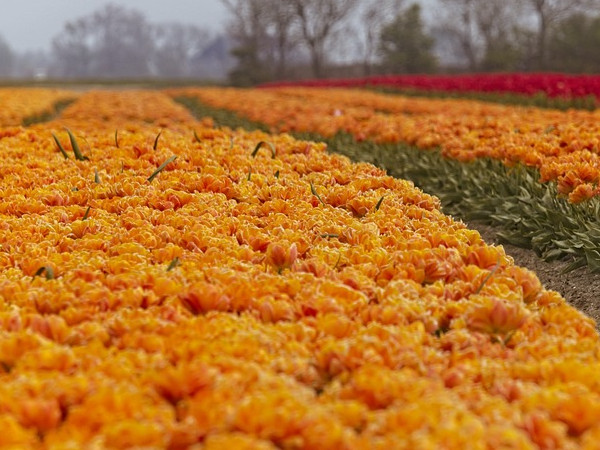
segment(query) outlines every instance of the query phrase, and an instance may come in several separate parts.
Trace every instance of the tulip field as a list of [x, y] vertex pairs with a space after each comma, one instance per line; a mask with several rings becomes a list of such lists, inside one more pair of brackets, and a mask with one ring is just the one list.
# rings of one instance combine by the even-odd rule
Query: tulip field
[[[374, 165], [330, 151], [333, 144], [376, 154], [384, 166], [434, 167], [434, 159], [464, 168], [481, 160], [504, 178], [520, 172], [517, 197], [528, 209], [529, 239], [545, 258], [571, 257], [575, 265], [595, 270], [600, 259], [598, 222], [600, 118], [597, 112], [526, 109], [461, 100], [418, 99], [359, 91], [289, 87], [260, 89], [182, 88], [163, 90], [80, 91], [10, 88], [0, 89], [0, 313], [0, 448], [25, 449], [524, 449], [595, 449], [600, 441], [600, 341], [595, 322], [542, 285], [535, 273], [516, 264], [501, 245], [492, 245], [441, 207], [450, 195], [434, 196]], [[538, 202], [562, 229], [547, 235]], [[256, 124], [256, 129], [223, 126], [225, 116]], [[400, 144], [411, 145], [411, 157], [398, 164]], [[510, 221], [524, 211], [510, 208]], [[466, 191], [471, 185], [456, 178]]]
[[482, 98], [507, 103], [524, 103], [540, 106], [549, 106], [562, 109], [573, 107], [588, 109], [596, 109], [600, 95], [600, 75], [574, 75], [555, 73], [476, 73], [474, 74], [452, 75], [388, 75], [357, 78], [294, 81], [288, 82], [283, 81], [266, 83], [262, 87], [304, 86], [317, 87], [341, 87], [345, 88], [356, 87], [394, 91], [399, 91], [405, 94], [424, 96], [442, 96]]
[[[275, 89], [243, 90], [215, 88], [173, 90], [171, 94], [193, 108], [198, 106], [194, 99], [212, 107], [208, 112], [221, 114], [224, 109], [270, 131], [306, 134], [325, 140], [334, 150], [360, 160], [371, 160], [401, 178], [408, 178], [443, 199], [445, 210], [469, 219], [484, 220], [506, 229], [502, 236], [507, 242], [531, 248], [545, 259], [574, 258], [571, 268], [586, 266], [600, 273], [600, 112], [576, 110], [561, 111], [528, 107], [507, 106], [468, 100], [438, 100], [392, 96], [363, 91], [289, 87]], [[231, 122], [231, 117], [225, 117], [225, 122]]]

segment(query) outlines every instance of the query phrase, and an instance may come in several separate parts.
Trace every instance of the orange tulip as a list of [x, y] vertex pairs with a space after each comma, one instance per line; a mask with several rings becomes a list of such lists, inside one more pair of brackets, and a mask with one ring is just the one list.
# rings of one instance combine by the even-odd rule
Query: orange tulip
[[[597, 441], [600, 389], [593, 375], [600, 370], [600, 342], [595, 324], [555, 292], [545, 290], [533, 272], [516, 266], [500, 246], [486, 246], [479, 234], [440, 212], [438, 200], [370, 165], [355, 163], [325, 150], [325, 144], [299, 141], [290, 136], [216, 128], [210, 120], [199, 122], [160, 91], [84, 92], [57, 120], [32, 126], [1, 128], [0, 222], [0, 445], [15, 448], [184, 448], [203, 445], [207, 448], [395, 448], [400, 443], [408, 448], [531, 448], [592, 448]], [[446, 155], [477, 157], [505, 148], [496, 133], [507, 133], [536, 156], [531, 161], [561, 155], [561, 147], [538, 141], [540, 124], [532, 111], [517, 137], [506, 109], [465, 102], [449, 123], [439, 111], [440, 103], [369, 94], [330, 92], [334, 107], [322, 93], [286, 91], [285, 95], [219, 89], [209, 94], [272, 121], [293, 113], [288, 129], [314, 129], [334, 135], [340, 128], [372, 140], [409, 140], [424, 146], [441, 145]], [[55, 134], [71, 153], [64, 127], [72, 129], [89, 160], [63, 159], [51, 135]], [[559, 123], [552, 136], [577, 143], [581, 156], [594, 138]], [[277, 158], [250, 155], [258, 142], [273, 142]], [[595, 169], [573, 169], [580, 179], [593, 186]], [[159, 165], [177, 154], [177, 164], [147, 180]], [[317, 184], [325, 206], [309, 191], [310, 182]], [[515, 164], [524, 155], [502, 155]], [[394, 110], [403, 120], [381, 113]], [[558, 165], [553, 179], [566, 172]]]
[[23, 399], [19, 402], [20, 418], [20, 422], [27, 427], [33, 427], [37, 429], [42, 433], [46, 432], [55, 427], [59, 424], [62, 418], [62, 414], [58, 402], [54, 399], [45, 399], [37, 398], [35, 399]]
[[209, 311], [227, 311], [230, 307], [230, 300], [228, 296], [222, 293], [222, 291], [216, 286], [206, 283], [196, 283], [188, 289], [180, 294], [181, 301], [192, 313], [196, 314], [205, 313]]
[[276, 243], [270, 243], [267, 248], [265, 262], [276, 269], [279, 274], [285, 269], [290, 268], [293, 266], [298, 256], [298, 251], [295, 243], [288, 245]]
[[467, 315], [467, 324], [470, 329], [487, 333], [494, 335], [497, 334], [504, 335], [519, 329], [525, 322], [528, 316], [525, 310], [518, 305], [513, 304], [509, 304], [505, 301], [497, 298], [493, 298], [486, 301], [483, 305], [473, 308]]

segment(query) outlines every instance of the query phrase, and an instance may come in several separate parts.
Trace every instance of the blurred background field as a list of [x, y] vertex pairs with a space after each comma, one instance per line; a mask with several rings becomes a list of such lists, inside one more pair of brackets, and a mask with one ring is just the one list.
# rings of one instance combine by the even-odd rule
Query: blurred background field
[[97, 81], [120, 84], [128, 80], [168, 80], [172, 83], [211, 83], [249, 85], [286, 80], [359, 77], [395, 74], [531, 73], [548, 72], [592, 74], [600, 70], [600, 2], [596, 0], [490, 0], [486, 1], [458, 0], [240, 0], [200, 1], [178, 0], [170, 2], [127, 0], [116, 2], [90, 1], [75, 5], [67, 1], [48, 2], [32, 0], [8, 6], [0, 19], [0, 78], [6, 83], [58, 80]]

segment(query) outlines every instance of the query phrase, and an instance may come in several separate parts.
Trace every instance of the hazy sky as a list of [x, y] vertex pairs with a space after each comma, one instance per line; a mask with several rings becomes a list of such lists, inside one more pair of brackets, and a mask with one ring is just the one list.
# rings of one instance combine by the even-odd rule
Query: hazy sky
[[53, 39], [62, 29], [65, 22], [87, 15], [109, 3], [116, 4], [143, 12], [149, 22], [174, 22], [191, 23], [215, 31], [220, 30], [227, 14], [220, 0], [66, 0], [1, 0], [2, 10], [0, 17], [0, 34], [8, 43], [12, 49], [20, 52], [28, 50], [49, 50]]

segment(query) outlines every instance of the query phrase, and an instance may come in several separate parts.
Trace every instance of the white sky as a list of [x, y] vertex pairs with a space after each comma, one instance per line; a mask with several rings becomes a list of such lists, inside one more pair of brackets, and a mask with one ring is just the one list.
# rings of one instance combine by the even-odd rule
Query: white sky
[[63, 28], [66, 22], [88, 15], [109, 3], [116, 4], [131, 9], [135, 9], [145, 14], [147, 20], [152, 23], [163, 22], [172, 22], [191, 23], [215, 32], [220, 31], [227, 16], [226, 9], [219, 0], [111, 0], [64, 0], [0, 0], [2, 11], [0, 15], [0, 36], [4, 38], [13, 50], [20, 52], [31, 50], [49, 50], [51, 46], [51, 41]]

